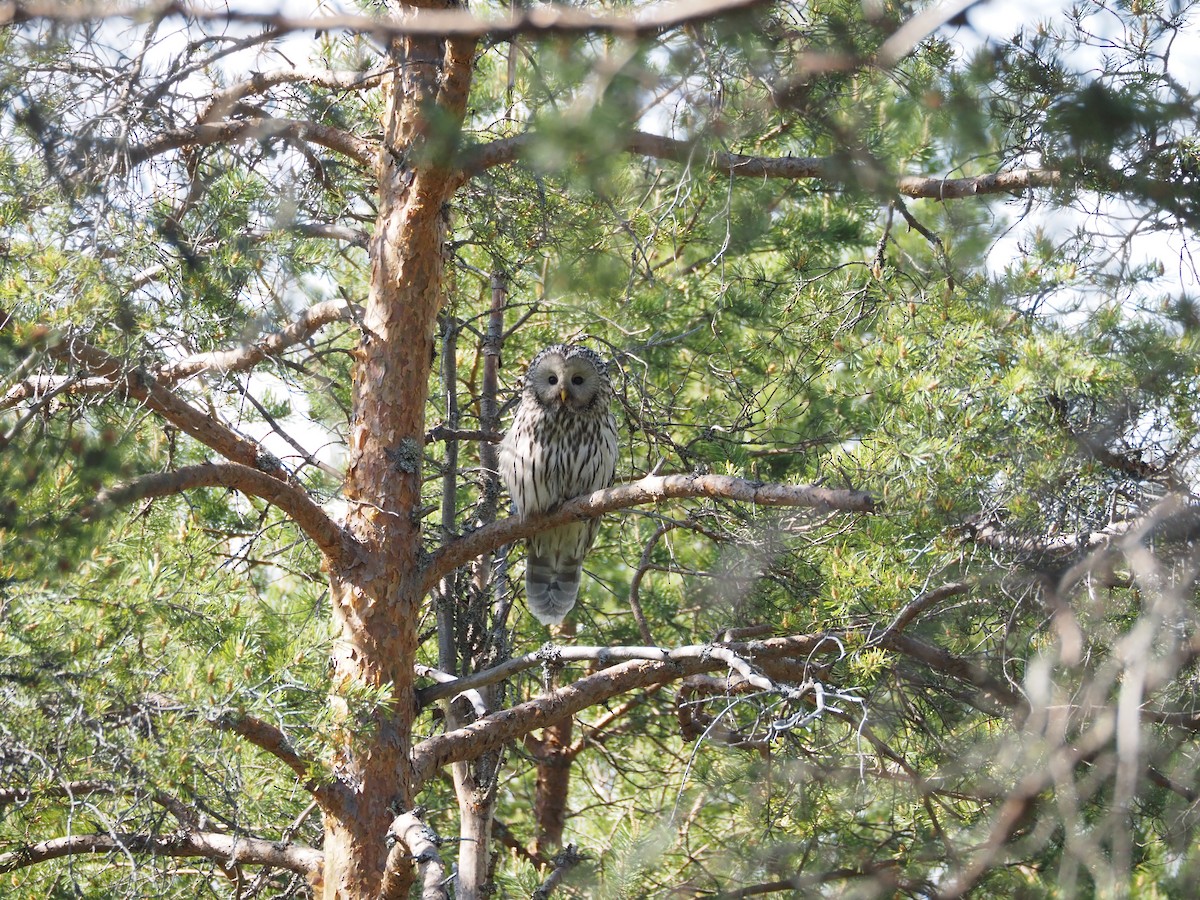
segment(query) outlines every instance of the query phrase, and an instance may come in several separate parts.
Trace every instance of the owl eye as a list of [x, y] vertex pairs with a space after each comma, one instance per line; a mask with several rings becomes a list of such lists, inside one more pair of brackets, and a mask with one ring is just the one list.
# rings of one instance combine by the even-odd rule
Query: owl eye
[[584, 380], [583, 376], [578, 374], [572, 377], [572, 384], [578, 386], [583, 384]]
[[554, 385], [558, 383], [558, 375], [549, 375], [548, 380], [549, 384]]

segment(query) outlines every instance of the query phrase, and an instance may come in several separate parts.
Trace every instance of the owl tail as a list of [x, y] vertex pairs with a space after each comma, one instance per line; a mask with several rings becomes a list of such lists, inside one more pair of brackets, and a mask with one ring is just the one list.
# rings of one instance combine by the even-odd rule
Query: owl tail
[[544, 625], [559, 625], [576, 603], [582, 570], [582, 560], [556, 558], [535, 553], [531, 548], [526, 562], [526, 589], [528, 606], [533, 615]]

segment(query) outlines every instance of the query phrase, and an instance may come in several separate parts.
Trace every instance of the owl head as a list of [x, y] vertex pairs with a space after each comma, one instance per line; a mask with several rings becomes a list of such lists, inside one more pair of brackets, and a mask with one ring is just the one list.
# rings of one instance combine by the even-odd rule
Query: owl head
[[532, 396], [540, 406], [549, 410], [566, 410], [581, 412], [596, 405], [607, 406], [610, 400], [611, 390], [607, 364], [601, 356], [589, 348], [575, 344], [558, 344], [546, 348], [533, 358], [525, 377], [523, 391]]

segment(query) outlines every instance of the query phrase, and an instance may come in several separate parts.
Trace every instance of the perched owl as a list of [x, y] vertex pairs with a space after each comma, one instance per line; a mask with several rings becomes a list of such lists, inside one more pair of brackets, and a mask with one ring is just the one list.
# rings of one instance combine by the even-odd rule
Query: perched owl
[[[606, 363], [596, 352], [575, 344], [559, 344], [544, 349], [530, 363], [513, 423], [501, 442], [499, 452], [500, 471], [520, 515], [524, 517], [551, 510], [568, 499], [609, 486], [614, 478], [618, 449], [616, 422], [610, 411], [611, 386]], [[594, 518], [542, 532], [529, 538], [526, 571], [527, 601], [532, 613], [545, 625], [560, 624], [577, 600], [584, 557], [597, 534], [598, 520]]]

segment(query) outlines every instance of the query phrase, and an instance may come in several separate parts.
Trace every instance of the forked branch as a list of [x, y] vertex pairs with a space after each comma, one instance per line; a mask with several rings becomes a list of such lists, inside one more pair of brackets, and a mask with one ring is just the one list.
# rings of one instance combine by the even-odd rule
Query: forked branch
[[[595, 658], [602, 663], [623, 658], [627, 661], [609, 667], [519, 705], [488, 715], [460, 728], [425, 740], [413, 749], [413, 765], [417, 784], [427, 781], [439, 769], [451, 763], [476, 758], [534, 730], [555, 724], [582, 710], [629, 691], [675, 681], [694, 674], [726, 668], [751, 681], [762, 690], [791, 695], [797, 693], [795, 686], [775, 683], [752, 668], [759, 656], [785, 656], [806, 660], [824, 651], [841, 654], [841, 643], [823, 634], [810, 634], [739, 644], [686, 646], [672, 650], [661, 648], [611, 648], [593, 648], [547, 647], [541, 655], [542, 664], [553, 665], [573, 659]], [[437, 685], [438, 696], [464, 689], [473, 679], [463, 678], [458, 685]], [[513, 670], [506, 664], [489, 671], [490, 676]], [[822, 693], [810, 684], [799, 693]]]
[[400, 868], [415, 863], [421, 885], [421, 900], [447, 900], [449, 895], [446, 888], [445, 867], [438, 849], [440, 840], [436, 834], [422, 819], [417, 810], [400, 814], [393, 822], [389, 830], [388, 837], [393, 843], [389, 854], [381, 892], [383, 898], [407, 896], [402, 892], [397, 892], [399, 885], [408, 883], [400, 874]]

